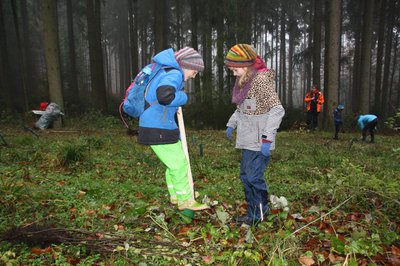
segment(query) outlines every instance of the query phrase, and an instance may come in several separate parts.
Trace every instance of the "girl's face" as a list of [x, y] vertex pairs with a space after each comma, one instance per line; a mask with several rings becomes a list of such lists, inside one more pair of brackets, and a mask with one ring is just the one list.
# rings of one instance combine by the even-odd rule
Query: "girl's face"
[[191, 70], [183, 68], [184, 76], [184, 81], [186, 81], [191, 78], [195, 78], [196, 74], [197, 76], [198, 71], [194, 70]]
[[247, 68], [245, 67], [229, 67], [230, 70], [233, 71], [233, 75], [239, 77], [243, 76], [247, 71]]

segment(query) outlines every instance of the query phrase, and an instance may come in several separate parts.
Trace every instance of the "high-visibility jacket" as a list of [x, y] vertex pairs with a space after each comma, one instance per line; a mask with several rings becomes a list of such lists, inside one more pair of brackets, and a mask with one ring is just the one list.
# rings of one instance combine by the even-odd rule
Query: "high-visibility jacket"
[[321, 111], [322, 105], [324, 102], [324, 98], [322, 92], [318, 91], [315, 92], [314, 91], [306, 93], [304, 101], [306, 102], [306, 108], [307, 112], [311, 110], [314, 105], [318, 113]]

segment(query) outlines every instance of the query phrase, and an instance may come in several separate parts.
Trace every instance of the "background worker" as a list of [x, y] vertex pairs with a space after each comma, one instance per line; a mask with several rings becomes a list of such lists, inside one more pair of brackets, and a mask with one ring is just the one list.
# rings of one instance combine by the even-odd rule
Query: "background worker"
[[338, 134], [343, 125], [343, 121], [342, 112], [344, 108], [344, 106], [343, 104], [339, 104], [337, 108], [334, 110], [333, 114], [335, 130], [335, 134], [334, 139], [337, 140], [338, 140]]
[[304, 101], [306, 102], [307, 119], [306, 122], [310, 131], [314, 131], [317, 128], [318, 124], [318, 116], [321, 111], [322, 107], [322, 105], [324, 102], [324, 98], [322, 92], [320, 92], [316, 84], [314, 84], [311, 89], [308, 93], [306, 93]]

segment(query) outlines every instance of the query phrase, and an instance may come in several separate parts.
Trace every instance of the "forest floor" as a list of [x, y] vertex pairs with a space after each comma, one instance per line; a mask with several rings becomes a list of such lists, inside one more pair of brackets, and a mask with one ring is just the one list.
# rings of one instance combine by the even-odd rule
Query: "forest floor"
[[256, 227], [235, 224], [233, 217], [244, 214], [246, 210], [243, 190], [239, 177], [240, 152], [234, 148], [234, 143], [226, 140], [224, 130], [188, 130], [187, 135], [192, 169], [198, 200], [212, 205], [210, 210], [196, 212], [194, 219], [185, 216], [170, 203], [164, 178], [164, 167], [148, 147], [137, 145], [136, 136], [128, 136], [118, 122], [111, 119], [105, 119], [96, 127], [88, 126], [84, 120], [75, 124], [81, 126], [30, 132], [19, 127], [1, 126], [0, 155], [0, 265], [312, 265], [400, 265], [400, 136], [383, 136], [378, 132], [374, 144], [359, 141], [359, 133], [342, 133], [338, 141], [333, 140], [331, 132], [284, 131], [277, 134], [277, 149], [273, 152], [266, 174], [269, 194], [287, 198], [287, 207], [270, 204], [271, 214]]

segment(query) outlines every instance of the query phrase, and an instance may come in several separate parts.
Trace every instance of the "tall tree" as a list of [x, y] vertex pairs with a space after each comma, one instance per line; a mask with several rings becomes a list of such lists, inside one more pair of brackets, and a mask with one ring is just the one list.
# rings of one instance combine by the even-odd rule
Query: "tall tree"
[[281, 8], [282, 8], [281, 12], [280, 23], [280, 70], [279, 77], [280, 81], [279, 86], [279, 95], [283, 105], [286, 105], [286, 81], [287, 83], [286, 76], [286, 24], [286, 7], [284, 3], [282, 3]]
[[[191, 42], [192, 48], [198, 51], [198, 22], [199, 18], [198, 16], [199, 6], [198, 1], [190, 1], [191, 22], [191, 32], [192, 30], [191, 38]], [[197, 78], [194, 81], [196, 90], [199, 91], [200, 87], [200, 80], [201, 79]], [[192, 102], [195, 103], [198, 98], [199, 97], [193, 97]]]
[[318, 84], [319, 87], [320, 85], [320, 76], [321, 54], [321, 25], [322, 19], [321, 21], [322, 13], [322, 1], [320, 0], [314, 0], [314, 7], [313, 28], [313, 46], [312, 44], [313, 51], [313, 82], [314, 84]]
[[224, 38], [225, 40], [224, 31], [224, 6], [220, 5], [217, 5], [216, 10], [216, 16], [217, 44], [217, 56], [216, 61], [217, 65], [218, 85], [218, 100], [219, 104], [226, 101], [227, 97], [226, 98], [224, 87], [225, 87], [224, 78]]
[[57, 13], [57, 2], [52, 0], [43, 0], [43, 15], [44, 37], [45, 56], [46, 60], [49, 91], [50, 101], [56, 103], [60, 106], [61, 110], [64, 110], [64, 104], [61, 83], [61, 74], [60, 70], [59, 49], [58, 30]]
[[329, 41], [329, 52], [328, 50], [329, 61], [328, 70], [329, 74], [328, 87], [325, 91], [325, 99], [327, 99], [326, 103], [328, 106], [328, 112], [325, 118], [325, 125], [329, 128], [331, 128], [333, 124], [332, 117], [330, 114], [332, 114], [338, 103], [339, 74], [340, 59], [341, 21], [341, 0], [330, 0], [330, 12], [329, 19], [330, 23], [329, 34], [330, 32]]
[[0, 97], [2, 100], [2, 105], [6, 111], [11, 111], [13, 108], [11, 94], [10, 75], [10, 71], [9, 60], [7, 50], [7, 37], [5, 29], [5, 23], [3, 14], [3, 10], [2, 1], [0, 1], [0, 36], [2, 36], [0, 39], [0, 77], [1, 75], [0, 82]]
[[138, 21], [137, 17], [138, 17], [137, 11], [138, 7], [138, 0], [128, 0], [129, 14], [129, 26], [130, 38], [131, 66], [131, 70], [134, 75], [139, 72], [138, 67], [138, 58], [139, 60], [138, 53]]
[[297, 24], [294, 15], [294, 8], [293, 4], [293, 0], [289, 5], [288, 15], [289, 19], [288, 29], [289, 35], [289, 41], [288, 68], [288, 102], [287, 104], [289, 108], [293, 108], [293, 57], [294, 47], [297, 31]]
[[27, 89], [27, 79], [26, 62], [24, 50], [22, 46], [23, 40], [20, 33], [20, 29], [17, 10], [16, 1], [11, 1], [15, 30], [18, 54], [17, 56], [18, 58], [17, 64], [18, 66], [17, 70], [21, 72], [21, 77], [22, 89], [23, 97], [21, 97], [23, 100], [23, 107], [25, 111], [29, 110], [29, 99]]
[[88, 26], [89, 55], [90, 66], [91, 82], [91, 93], [92, 107], [103, 112], [106, 111], [107, 106], [106, 93], [104, 72], [103, 59], [103, 54], [101, 42], [101, 22], [100, 18], [101, 10], [101, 0], [86, 0], [86, 6]]
[[378, 110], [380, 109], [381, 99], [381, 88], [382, 74], [383, 56], [384, 40], [385, 30], [386, 6], [386, 0], [380, 0], [379, 16], [378, 31], [377, 30], [378, 36], [378, 42], [376, 60], [377, 60], [376, 65], [375, 87], [374, 108], [373, 108], [375, 113], [379, 114]]
[[396, 0], [389, 0], [388, 20], [385, 45], [385, 53], [384, 68], [382, 86], [382, 90], [381, 109], [382, 111], [381, 116], [386, 117], [388, 113], [388, 104], [389, 100], [388, 96], [389, 92], [389, 79], [390, 73], [391, 57], [393, 37], [393, 30], [395, 19], [395, 14], [396, 10], [395, 5]]
[[252, 24], [251, 21], [251, 14], [252, 3], [255, 1], [249, 0], [236, 0], [238, 13], [237, 20], [237, 32], [238, 42], [240, 43], [244, 43], [251, 44], [252, 37], [251, 39], [252, 32], [251, 27]]
[[68, 38], [68, 45], [70, 65], [69, 76], [68, 81], [69, 79], [69, 92], [68, 94], [72, 96], [69, 101], [77, 106], [80, 106], [79, 101], [79, 92], [77, 75], [76, 58], [75, 40], [74, 25], [73, 8], [72, 4], [72, 0], [67, 0], [66, 3], [67, 16]]
[[[329, 22], [330, 16], [329, 18], [330, 10], [330, 4], [329, 0], [325, 0], [324, 3], [325, 10], [324, 11], [325, 20], [324, 27], [325, 30], [324, 35], [325, 36], [324, 41], [324, 70], [325, 68], [324, 75], [324, 88], [329, 88], [328, 84], [329, 78], [329, 71], [325, 71], [330, 68], [329, 67], [329, 52], [330, 40], [329, 42], [330, 34], [330, 20]], [[327, 104], [323, 105], [324, 114], [325, 114], [329, 115], [328, 111]]]
[[154, 15], [155, 19], [154, 23], [154, 27], [155, 49], [155, 53], [157, 53], [167, 48], [166, 40], [167, 38], [166, 33], [165, 31], [167, 22], [165, 14], [166, 10], [166, 1], [164, 0], [155, 0], [154, 3]]
[[372, 30], [373, 14], [374, 0], [367, 0], [364, 11], [363, 22], [362, 42], [361, 55], [361, 74], [360, 99], [360, 107], [359, 111], [362, 113], [369, 113], [369, 109], [370, 77], [371, 56], [372, 36]]
[[354, 39], [355, 45], [354, 43], [353, 72], [353, 76], [351, 106], [351, 110], [354, 112], [358, 112], [360, 109], [360, 102], [359, 98], [360, 92], [361, 67], [360, 63], [361, 59], [361, 34], [362, 28], [361, 21], [362, 23], [362, 18], [360, 14], [362, 9], [361, 8], [363, 1], [349, 1], [350, 8], [350, 12], [349, 17], [352, 27], [352, 31], [354, 32]]

